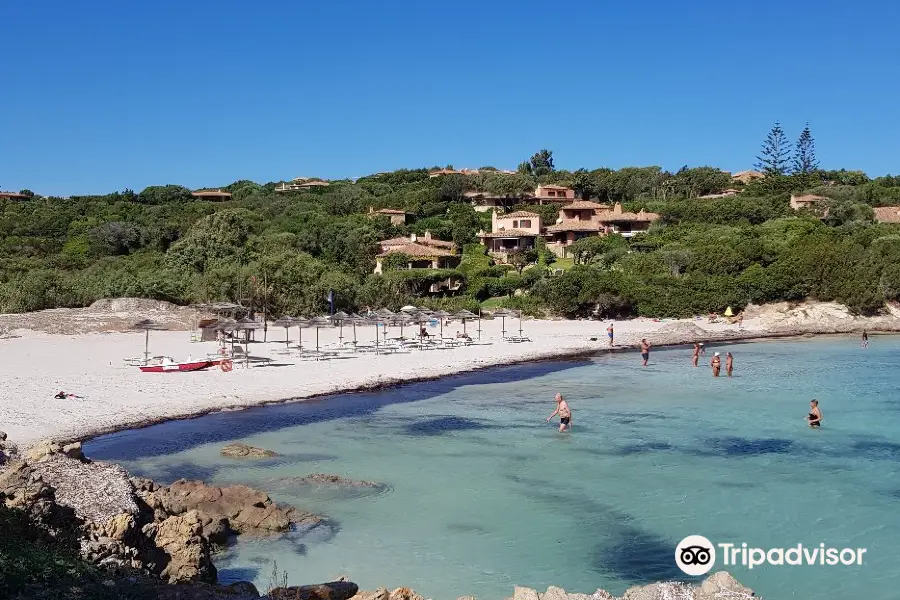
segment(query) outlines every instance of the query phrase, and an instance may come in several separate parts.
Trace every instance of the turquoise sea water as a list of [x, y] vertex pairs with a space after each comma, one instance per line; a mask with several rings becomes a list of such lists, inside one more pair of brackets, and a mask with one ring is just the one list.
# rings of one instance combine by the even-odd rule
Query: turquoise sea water
[[[382, 391], [215, 415], [105, 436], [85, 445], [92, 458], [121, 461], [132, 472], [167, 482], [182, 477], [203, 479], [216, 484], [243, 483], [267, 490], [274, 499], [325, 514], [332, 519], [331, 526], [269, 540], [239, 542], [216, 560], [222, 580], [250, 579], [265, 588], [274, 560], [294, 584], [317, 582], [347, 574], [364, 588], [407, 585], [436, 600], [472, 593], [485, 600], [507, 598], [515, 583], [540, 588], [554, 584], [585, 593], [602, 587], [619, 594], [632, 584], [664, 579], [687, 579], [674, 565], [674, 545], [689, 534], [765, 548], [803, 545], [868, 548], [863, 566], [725, 567], [765, 598], [893, 600], [900, 586], [897, 551], [900, 546], [900, 374], [896, 368], [900, 339], [877, 336], [865, 351], [856, 339], [840, 338], [730, 345], [736, 359], [735, 378], [713, 380], [707, 367], [691, 368], [689, 349], [654, 351], [649, 368], [640, 368], [637, 353], [606, 355], [587, 360], [522, 365]], [[317, 471], [384, 483], [384, 490], [347, 490], [299, 485], [294, 479]], [[261, 462], [238, 462], [218, 456], [220, 447], [232, 439], [274, 450], [282, 456]], [[553, 411], [554, 392], [564, 393], [574, 410], [573, 432], [561, 435], [544, 419]], [[820, 399], [825, 422], [821, 430], [810, 430], [803, 421], [812, 397]]]

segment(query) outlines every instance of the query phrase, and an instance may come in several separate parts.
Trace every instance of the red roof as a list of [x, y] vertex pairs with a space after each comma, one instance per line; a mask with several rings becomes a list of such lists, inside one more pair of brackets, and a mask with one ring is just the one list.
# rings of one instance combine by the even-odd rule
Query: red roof
[[231, 198], [231, 193], [223, 191], [219, 189], [220, 190], [199, 190], [192, 192], [192, 196], [197, 197], [212, 197]]
[[0, 192], [0, 198], [19, 199], [26, 199], [30, 198], [30, 196], [23, 194], [15, 192]]
[[562, 210], [586, 210], [590, 209], [599, 210], [609, 209], [611, 206], [584, 200], [576, 200], [571, 203], [562, 207]]
[[408, 241], [405, 245], [392, 246], [388, 248], [383, 252], [376, 256], [383, 257], [393, 254], [399, 253], [406, 254], [413, 257], [428, 258], [435, 258], [447, 256], [455, 256], [455, 252]]
[[532, 237], [536, 237], [540, 234], [519, 229], [509, 229], [507, 230], [503, 230], [496, 232], [480, 232], [477, 237], [482, 238], [513, 238]]
[[497, 219], [522, 218], [536, 218], [540, 216], [539, 214], [526, 211], [518, 211], [502, 215], [497, 215]]

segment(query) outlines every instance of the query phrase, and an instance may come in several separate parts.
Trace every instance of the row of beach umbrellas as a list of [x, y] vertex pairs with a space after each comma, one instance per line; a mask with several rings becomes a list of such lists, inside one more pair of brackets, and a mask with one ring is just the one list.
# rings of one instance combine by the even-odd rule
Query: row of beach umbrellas
[[[446, 319], [460, 320], [463, 325], [463, 333], [466, 334], [466, 321], [478, 320], [479, 339], [481, 331], [480, 325], [481, 315], [464, 309], [451, 314], [442, 310], [431, 310], [407, 305], [397, 312], [384, 308], [361, 314], [350, 314], [340, 311], [328, 316], [318, 316], [309, 318], [284, 316], [273, 322], [273, 326], [285, 328], [285, 344], [290, 343], [289, 330], [294, 327], [298, 328], [299, 343], [302, 349], [302, 329], [316, 329], [316, 352], [320, 351], [319, 336], [319, 329], [335, 326], [339, 327], [339, 340], [343, 342], [343, 326], [352, 327], [354, 345], [357, 341], [357, 326], [376, 326], [376, 348], [379, 344], [378, 326], [400, 326], [400, 337], [403, 337], [403, 327], [415, 324], [422, 325], [437, 320], [439, 324], [441, 337], [443, 337], [443, 326]], [[241, 331], [245, 332], [245, 343], [249, 345], [250, 331], [264, 328], [264, 324], [245, 317], [240, 319], [221, 319], [213, 326], [213, 330], [233, 333]], [[151, 330], [161, 330], [165, 328], [154, 321], [147, 319], [135, 324], [132, 328], [145, 331], [145, 363], [149, 358], [149, 334]], [[503, 309], [491, 312], [493, 318], [501, 318], [502, 337], [506, 336], [505, 318], [519, 317], [519, 333], [522, 334], [521, 313]], [[232, 350], [236, 336], [232, 334]], [[245, 354], [245, 360], [249, 362], [249, 356]]]

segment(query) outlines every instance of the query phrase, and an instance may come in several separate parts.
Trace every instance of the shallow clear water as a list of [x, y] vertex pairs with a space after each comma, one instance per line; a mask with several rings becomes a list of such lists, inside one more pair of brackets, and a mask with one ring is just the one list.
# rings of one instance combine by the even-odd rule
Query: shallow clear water
[[[218, 484], [243, 483], [267, 490], [274, 499], [329, 515], [334, 529], [262, 541], [242, 541], [216, 560], [221, 580], [249, 579], [266, 588], [274, 560], [294, 584], [317, 582], [347, 574], [364, 588], [407, 585], [436, 600], [473, 593], [486, 600], [508, 597], [515, 583], [540, 588], [556, 583], [571, 591], [591, 592], [600, 586], [619, 594], [632, 584], [662, 579], [685, 579], [673, 562], [675, 544], [689, 534], [765, 548], [797, 545], [869, 548], [863, 566], [727, 567], [740, 580], [768, 599], [895, 598], [900, 582], [896, 559], [900, 536], [900, 408], [896, 362], [900, 339], [878, 336], [867, 351], [851, 338], [730, 345], [736, 359], [735, 378], [712, 379], [708, 368], [690, 368], [690, 349], [654, 351], [649, 368], [640, 368], [637, 354], [615, 354], [588, 360], [524, 365], [382, 391], [216, 415], [105, 436], [85, 445], [90, 457], [121, 461], [131, 472], [168, 482], [180, 477], [199, 478]], [[371, 491], [302, 486], [290, 479], [316, 472], [380, 482], [388, 488]], [[280, 458], [257, 462], [238, 462], [218, 456], [221, 446], [232, 439], [278, 451]], [[552, 412], [554, 392], [564, 393], [574, 410], [573, 431], [564, 435], [543, 420]], [[812, 397], [821, 399], [825, 425], [811, 431], [803, 421]]]

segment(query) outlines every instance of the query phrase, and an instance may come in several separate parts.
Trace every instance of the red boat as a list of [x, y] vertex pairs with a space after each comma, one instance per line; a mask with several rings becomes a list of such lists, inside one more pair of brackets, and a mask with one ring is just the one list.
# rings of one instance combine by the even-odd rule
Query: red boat
[[156, 362], [145, 365], [140, 365], [139, 368], [142, 372], [186, 372], [202, 370], [219, 363], [219, 360], [210, 361], [210, 360], [189, 360], [185, 362], [177, 362], [169, 357], [163, 357]]

